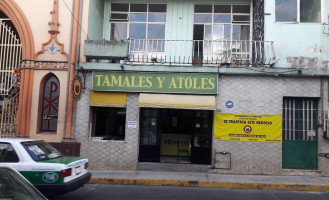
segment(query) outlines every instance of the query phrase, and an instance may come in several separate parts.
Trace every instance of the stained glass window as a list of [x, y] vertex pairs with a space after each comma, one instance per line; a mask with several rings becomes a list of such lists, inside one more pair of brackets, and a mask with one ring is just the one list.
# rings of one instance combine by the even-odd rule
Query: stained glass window
[[48, 131], [52, 132], [57, 130], [58, 114], [59, 103], [60, 87], [59, 81], [54, 75], [50, 75], [52, 76], [47, 77], [45, 81], [43, 86], [41, 114], [41, 131]]

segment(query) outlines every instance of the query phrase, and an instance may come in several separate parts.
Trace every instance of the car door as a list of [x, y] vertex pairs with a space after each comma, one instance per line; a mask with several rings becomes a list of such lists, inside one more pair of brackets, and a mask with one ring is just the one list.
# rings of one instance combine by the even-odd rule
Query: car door
[[20, 158], [18, 153], [17, 149], [14, 148], [14, 145], [8, 142], [0, 142], [0, 166], [14, 167], [18, 171], [21, 164], [20, 160], [23, 158]]

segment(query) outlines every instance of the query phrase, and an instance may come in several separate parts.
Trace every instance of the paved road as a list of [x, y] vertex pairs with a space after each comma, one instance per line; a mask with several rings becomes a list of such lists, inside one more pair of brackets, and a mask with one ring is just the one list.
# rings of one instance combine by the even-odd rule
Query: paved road
[[225, 200], [329, 200], [329, 193], [321, 192], [303, 192], [275, 190], [262, 190], [240, 189], [203, 188], [187, 187], [157, 186], [112, 185], [100, 184], [88, 184], [83, 187], [71, 193], [53, 198], [51, 200], [105, 200], [109, 199], [112, 200], [182, 200]]

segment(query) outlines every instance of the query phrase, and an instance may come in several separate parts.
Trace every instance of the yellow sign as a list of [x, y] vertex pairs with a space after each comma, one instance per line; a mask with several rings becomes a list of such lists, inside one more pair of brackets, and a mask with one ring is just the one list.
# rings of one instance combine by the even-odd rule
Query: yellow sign
[[247, 114], [233, 114], [215, 113], [214, 132], [214, 139], [217, 140], [242, 141], [263, 142], [281, 142], [282, 138], [282, 115], [269, 115]]

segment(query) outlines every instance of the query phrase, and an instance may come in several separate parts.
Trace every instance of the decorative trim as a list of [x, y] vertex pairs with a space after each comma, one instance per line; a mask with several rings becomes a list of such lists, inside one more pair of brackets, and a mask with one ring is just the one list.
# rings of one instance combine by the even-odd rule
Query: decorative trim
[[49, 12], [52, 16], [51, 21], [47, 23], [50, 27], [49, 33], [50, 31], [50, 33], [54, 32], [58, 32], [59, 34], [58, 28], [60, 25], [58, 18], [59, 18], [59, 13], [58, 15], [59, 8], [58, 10], [59, 6], [58, 4], [59, 2], [58, 0], [54, 0], [53, 6], [53, 10]]
[[15, 1], [10, 1], [4, 0], [6, 1], [0, 1], [0, 10], [4, 12], [7, 16], [13, 23], [15, 27], [18, 32], [20, 39], [22, 43], [22, 59], [33, 59], [35, 51], [34, 42], [32, 31], [28, 21], [24, 13], [20, 8]]
[[36, 55], [36, 59], [39, 60], [50, 60], [55, 61], [53, 60], [64, 61], [68, 61], [69, 57], [67, 53], [65, 52], [64, 51], [64, 44], [59, 42], [57, 38], [57, 36], [59, 33], [58, 27], [60, 26], [59, 19], [58, 21], [59, 15], [59, 2], [58, 0], [54, 0], [53, 7], [52, 11], [50, 11], [51, 17], [51, 21], [47, 24], [50, 26], [50, 30], [48, 32], [50, 33], [50, 37], [49, 41], [43, 44], [42, 45], [42, 50], [37, 53]]
[[[22, 59], [34, 59], [35, 53], [35, 49], [33, 36], [31, 28], [29, 23], [26, 17], [23, 12], [15, 1], [11, 0], [4, 0], [6, 1], [0, 0], [0, 8], [12, 22], [18, 32], [20, 39], [22, 43]], [[32, 83], [33, 73], [29, 70], [25, 70], [27, 71], [22, 72], [21, 79], [21, 85], [19, 98], [19, 102], [17, 114], [17, 121], [16, 136], [24, 136], [28, 137], [30, 132], [30, 124], [32, 93], [33, 81]]]
[[29, 60], [23, 60], [21, 63], [21, 69], [34, 69], [51, 70], [63, 70], [67, 71], [68, 69], [68, 62], [66, 61], [47, 61]]
[[64, 61], [68, 61], [69, 56], [68, 55], [65, 51], [64, 53], [64, 44], [60, 43], [57, 38], [58, 33], [56, 33], [52, 32], [51, 34], [50, 32], [50, 38], [48, 42], [42, 44], [42, 50], [37, 53], [36, 55], [36, 59], [39, 60], [50, 60], [55, 61], [53, 60]]
[[76, 75], [73, 80], [72, 83], [72, 95], [73, 99], [77, 101], [81, 98], [82, 92], [82, 78], [78, 75]]

